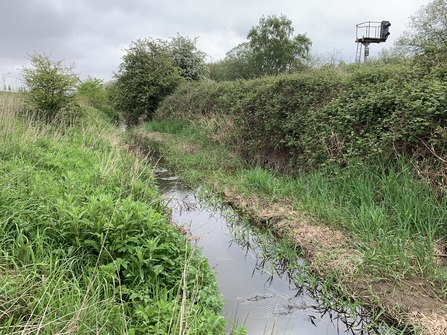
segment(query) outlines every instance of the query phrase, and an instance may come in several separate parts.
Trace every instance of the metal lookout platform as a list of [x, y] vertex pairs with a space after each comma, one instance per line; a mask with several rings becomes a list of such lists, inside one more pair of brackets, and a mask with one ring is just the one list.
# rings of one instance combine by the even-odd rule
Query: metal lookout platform
[[[378, 43], [385, 42], [390, 34], [389, 28], [392, 24], [388, 21], [383, 21], [379, 22], [375, 21], [366, 21], [356, 25], [356, 40], [357, 46], [355, 62], [361, 63], [362, 51], [364, 57], [362, 62], [366, 63], [369, 55], [369, 45], [372, 43]], [[363, 51], [364, 46], [364, 53]]]

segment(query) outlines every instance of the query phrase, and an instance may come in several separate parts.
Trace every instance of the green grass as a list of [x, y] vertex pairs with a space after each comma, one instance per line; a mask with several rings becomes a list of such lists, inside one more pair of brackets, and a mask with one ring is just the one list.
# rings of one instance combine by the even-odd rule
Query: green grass
[[180, 122], [175, 123], [171, 122], [161, 122], [153, 121], [153, 122], [145, 124], [145, 130], [149, 132], [154, 131], [158, 131], [164, 133], [172, 134], [176, 134], [179, 133], [185, 129], [185, 124]]
[[22, 113], [20, 95], [2, 95], [0, 99], [0, 212], [0, 334], [52, 334], [56, 333], [79, 334], [141, 334], [145, 333], [176, 334], [207, 334], [224, 333], [225, 322], [221, 314], [222, 302], [215, 278], [207, 262], [169, 222], [167, 212], [156, 189], [152, 167], [128, 151], [118, 149], [124, 147], [118, 131], [95, 116], [91, 108], [85, 112], [90, 116], [67, 125], [62, 120], [52, 125], [36, 122], [32, 115]]
[[21, 333], [26, 334], [52, 334], [60, 332], [65, 332], [75, 334], [85, 334], [93, 332], [123, 334], [128, 332], [126, 317], [121, 306], [115, 299], [113, 290], [104, 279], [104, 275], [97, 271], [86, 272], [83, 268], [80, 258], [55, 248], [41, 240], [34, 241], [27, 246], [25, 251], [23, 244], [24, 235], [17, 235], [16, 240], [16, 247], [22, 248], [23, 257], [27, 256], [36, 262], [16, 262], [14, 255], [2, 255], [0, 262], [2, 271], [1, 280], [2, 284], [0, 288], [4, 301], [0, 301], [1, 308], [0, 317], [1, 324], [0, 333], [5, 334]]
[[[160, 156], [167, 160], [172, 170], [180, 172], [181, 170], [182, 177], [187, 183], [198, 184], [206, 174], [216, 175], [221, 171], [230, 172], [234, 172], [238, 170], [242, 167], [242, 162], [231, 157], [231, 153], [224, 149], [212, 139], [212, 136], [206, 128], [193, 127], [187, 123], [165, 120], [163, 121], [155, 121], [144, 124], [144, 131], [151, 132], [160, 132], [170, 134], [175, 136], [165, 138], [166, 143], [175, 143], [180, 140], [181, 144], [177, 149], [174, 145], [163, 146], [165, 147], [160, 149], [160, 144], [144, 140], [141, 144], [154, 148], [158, 148], [162, 151], [169, 147], [169, 152], [165, 152]], [[225, 179], [225, 172], [220, 176]], [[181, 140], [184, 137], [185, 141]]]
[[[262, 197], [266, 203], [291, 204], [298, 213], [310, 221], [344, 231], [352, 240], [360, 259], [351, 275], [362, 276], [393, 282], [398, 285], [402, 282], [417, 277], [427, 280], [435, 289], [434, 293], [442, 300], [447, 300], [447, 272], [436, 253], [446, 253], [447, 219], [447, 198], [438, 192], [434, 192], [428, 180], [421, 178], [415, 173], [414, 166], [410, 160], [400, 157], [392, 164], [378, 161], [368, 166], [354, 160], [344, 168], [329, 165], [318, 170], [300, 173], [294, 176], [276, 173], [259, 167], [248, 167], [238, 155], [234, 155], [231, 147], [222, 146], [218, 141], [212, 140], [212, 130], [206, 122], [198, 120], [197, 124], [182, 127], [160, 150], [167, 163], [191, 185], [205, 184], [217, 192], [229, 189], [250, 198], [254, 195]], [[315, 280], [315, 286], [322, 285], [333, 290], [335, 286], [326, 280], [305, 275], [306, 280]], [[158, 121], [157, 126], [146, 125], [147, 129], [157, 129], [159, 124], [175, 121]], [[183, 151], [184, 146], [194, 145], [195, 151]], [[202, 137], [190, 137], [193, 132], [201, 133]], [[203, 131], [209, 135], [203, 136]]]
[[[438, 264], [434, 255], [435, 243], [445, 243], [442, 238], [447, 235], [447, 201], [445, 197], [439, 197], [431, 191], [428, 182], [417, 179], [411, 170], [410, 164], [401, 159], [397, 166], [384, 166], [379, 163], [373, 166], [353, 165], [344, 169], [337, 168], [322, 170], [296, 176], [282, 176], [258, 167], [247, 170], [241, 170], [235, 178], [238, 188], [243, 192], [259, 194], [273, 201], [277, 199], [290, 199], [298, 211], [335, 228], [344, 230], [354, 237], [364, 255], [365, 271], [395, 276], [408, 274], [410, 276], [415, 274], [433, 280], [442, 278], [445, 292], [447, 294], [447, 275], [443, 267]], [[397, 261], [389, 262], [389, 258]]]
[[[366, 166], [360, 163], [354, 163], [345, 168], [331, 167], [300, 174], [296, 176], [282, 175], [258, 167], [246, 168], [238, 157], [231, 157], [231, 149], [220, 146], [207, 139], [197, 137], [191, 138], [192, 133], [204, 133], [194, 127], [185, 128], [185, 124], [178, 128], [170, 121], [146, 124], [146, 129], [162, 131], [166, 127], [178, 129], [176, 141], [193, 146], [196, 150], [188, 152], [171, 144], [163, 156], [189, 183], [198, 184], [202, 182], [223, 184], [242, 192], [258, 194], [272, 201], [284, 199], [291, 201], [296, 209], [314, 219], [347, 232], [357, 240], [366, 256], [374, 251], [375, 255], [366, 266], [372, 265], [379, 272], [391, 273], [395, 272], [404, 273], [409, 272], [428, 278], [447, 278], [444, 270], [436, 264], [434, 254], [435, 243], [444, 244], [443, 238], [447, 235], [447, 199], [432, 191], [427, 180], [417, 178], [410, 162], [400, 158], [396, 164], [387, 164], [380, 162]], [[383, 261], [390, 258], [397, 259], [392, 266]]]

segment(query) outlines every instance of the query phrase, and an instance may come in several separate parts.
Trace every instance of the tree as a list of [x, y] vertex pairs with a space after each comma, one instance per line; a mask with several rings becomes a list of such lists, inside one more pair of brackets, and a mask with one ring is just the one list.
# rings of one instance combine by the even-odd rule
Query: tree
[[182, 76], [183, 72], [174, 62], [170, 54], [169, 44], [165, 41], [150, 39], [143, 39], [131, 43], [124, 56], [118, 72], [115, 77], [114, 102], [124, 121], [129, 125], [136, 124], [140, 118], [151, 118], [161, 100], [172, 92], [184, 79]]
[[250, 53], [251, 51], [248, 46], [248, 42], [244, 42], [231, 50], [227, 53], [225, 59], [217, 62], [208, 64], [210, 70], [209, 79], [219, 82], [224, 81], [229, 81], [243, 79], [249, 79], [253, 77], [252, 71], [250, 69]]
[[404, 32], [400, 38], [396, 41], [395, 46], [400, 49], [409, 54], [415, 54], [427, 50], [447, 45], [447, 0], [434, 0], [426, 5], [421, 7], [414, 15], [410, 16], [410, 20], [408, 26], [409, 29]]
[[278, 16], [272, 15], [267, 17], [262, 16], [257, 27], [252, 27], [247, 36], [249, 47], [251, 51], [251, 61], [253, 65], [253, 69], [257, 76], [268, 75], [275, 75], [292, 72], [302, 66], [302, 62], [308, 55], [312, 42], [305, 34], [301, 34], [293, 36], [294, 29], [290, 20], [284, 15]]
[[48, 54], [34, 54], [27, 57], [33, 67], [21, 69], [21, 77], [22, 81], [25, 86], [28, 97], [28, 102], [33, 109], [41, 116], [48, 121], [52, 121], [61, 111], [79, 112], [79, 107], [74, 99], [75, 89], [79, 79], [74, 72], [74, 63], [67, 66], [62, 65], [63, 60], [55, 62], [50, 59]]
[[301, 34], [293, 36], [294, 29], [291, 21], [284, 15], [278, 16], [273, 15], [266, 17], [262, 16], [258, 26], [251, 28], [247, 35], [247, 41], [240, 44], [228, 52], [224, 60], [213, 65], [213, 76], [219, 80], [226, 80], [249, 79], [266, 75], [276, 75], [295, 72], [306, 67], [305, 62], [309, 57], [309, 53], [312, 42], [305, 34]]
[[191, 39], [178, 35], [168, 41], [157, 39], [145, 39], [132, 42], [126, 53], [115, 77], [113, 92], [115, 105], [125, 121], [128, 125], [137, 123], [139, 119], [151, 118], [161, 100], [168, 95], [184, 80], [192, 81], [205, 79], [208, 73], [208, 69], [205, 63], [206, 54], [196, 49], [197, 38]]
[[254, 78], [252, 66], [253, 53], [248, 42], [245, 42], [240, 44], [236, 47], [231, 50], [226, 54], [224, 66], [224, 70], [228, 80], [247, 79]]
[[77, 88], [78, 99], [79, 98], [89, 104], [93, 107], [98, 108], [102, 107], [108, 103], [108, 97], [102, 80], [95, 78], [89, 76], [88, 79], [80, 83]]
[[186, 80], [191, 81], [202, 80], [208, 77], [209, 70], [206, 65], [205, 60], [207, 54], [197, 49], [196, 44], [198, 38], [197, 37], [192, 40], [190, 38], [177, 35], [177, 37], [172, 37], [169, 43], [169, 52], [174, 64], [182, 70], [182, 75]]

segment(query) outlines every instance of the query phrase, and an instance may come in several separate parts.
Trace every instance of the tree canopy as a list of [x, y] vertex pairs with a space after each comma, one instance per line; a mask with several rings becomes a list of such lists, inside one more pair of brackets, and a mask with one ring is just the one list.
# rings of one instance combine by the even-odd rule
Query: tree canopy
[[402, 50], [407, 53], [411, 54], [415, 54], [425, 50], [431, 49], [447, 45], [447, 0], [434, 0], [424, 6], [421, 6], [417, 12], [409, 18], [408, 28], [399, 38], [396, 43], [397, 48]]
[[115, 86], [112, 90], [114, 95], [113, 101], [123, 119], [128, 125], [137, 123], [140, 118], [150, 119], [163, 98], [168, 95], [184, 80], [192, 81], [204, 79], [208, 73], [205, 61], [206, 54], [198, 50], [195, 45], [197, 39], [192, 40], [179, 35], [167, 41], [159, 39], [140, 39], [131, 43], [124, 56], [118, 72], [115, 76]]
[[247, 79], [269, 75], [275, 76], [281, 74], [290, 73], [301, 70], [304, 66], [303, 63], [309, 57], [309, 53], [312, 42], [305, 34], [299, 34], [294, 37], [294, 29], [291, 21], [283, 14], [279, 16], [271, 15], [266, 17], [262, 15], [258, 25], [251, 28], [247, 35], [247, 41], [240, 44], [228, 52], [224, 60], [218, 63], [212, 64], [212, 79], [221, 80], [228, 80]]
[[99, 109], [108, 103], [108, 98], [106, 90], [105, 91], [103, 80], [95, 78], [89, 76], [88, 79], [80, 83], [77, 88], [77, 93], [79, 98], [83, 100], [88, 104], [94, 107]]
[[21, 79], [27, 90], [28, 102], [31, 108], [42, 117], [48, 121], [52, 121], [61, 111], [77, 111], [79, 107], [74, 100], [74, 96], [79, 79], [74, 72], [74, 63], [67, 66], [62, 65], [63, 60], [59, 61], [52, 61], [49, 55], [45, 54], [34, 54], [27, 57], [31, 64], [29, 68], [24, 67], [21, 71]]
[[168, 51], [175, 65], [179, 67], [182, 71], [182, 76], [189, 81], [202, 80], [208, 77], [208, 68], [206, 65], [205, 61], [207, 54], [197, 49], [196, 44], [198, 38], [190, 39], [190, 38], [177, 35], [176, 37], [172, 37], [168, 45]]
[[116, 86], [114, 102], [124, 120], [128, 125], [137, 123], [140, 117], [147, 118], [151, 118], [159, 103], [166, 95], [170, 94], [183, 79], [181, 69], [177, 66], [169, 55], [166, 41], [150, 39], [145, 39], [132, 42], [124, 55], [117, 74], [115, 74]]
[[251, 50], [249, 47], [248, 42], [244, 42], [227, 52], [225, 59], [220, 61], [216, 63], [209, 64], [210, 72], [210, 79], [218, 81], [228, 81], [240, 79], [249, 79], [254, 76], [253, 72], [251, 68]]
[[247, 35], [248, 43], [252, 53], [253, 68], [257, 75], [275, 75], [292, 72], [301, 66], [303, 61], [308, 55], [312, 42], [305, 34], [299, 34], [293, 37], [294, 29], [291, 22], [284, 14], [278, 16], [272, 15], [266, 17], [262, 16], [259, 22], [258, 26], [251, 28]]

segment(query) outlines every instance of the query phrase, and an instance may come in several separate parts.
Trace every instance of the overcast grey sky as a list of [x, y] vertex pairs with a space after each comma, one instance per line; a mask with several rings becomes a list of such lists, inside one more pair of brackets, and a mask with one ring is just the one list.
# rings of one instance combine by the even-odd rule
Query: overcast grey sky
[[167, 39], [178, 34], [192, 38], [199, 37], [197, 47], [209, 55], [209, 61], [223, 59], [228, 51], [244, 41], [250, 28], [257, 25], [261, 16], [285, 14], [293, 23], [295, 34], [306, 33], [313, 43], [311, 50], [313, 54], [325, 55], [339, 51], [342, 58], [347, 62], [354, 62], [356, 47], [355, 39], [356, 24], [365, 21], [389, 20], [392, 24], [388, 41], [379, 45], [371, 45], [371, 55], [375, 56], [381, 48], [391, 46], [395, 38], [402, 34], [408, 22], [408, 18], [429, 0], [295, 0], [73, 0], [0, 0], [0, 80], [8, 74], [7, 83], [16, 88], [22, 84], [17, 79], [20, 69], [29, 65], [25, 55], [36, 52], [51, 54], [51, 59], [56, 61], [64, 59], [64, 64], [74, 63], [81, 80], [90, 76], [109, 81], [120, 64], [124, 48], [137, 39], [146, 37]]

